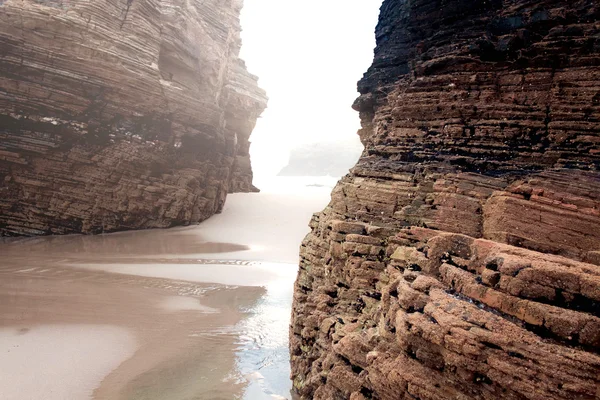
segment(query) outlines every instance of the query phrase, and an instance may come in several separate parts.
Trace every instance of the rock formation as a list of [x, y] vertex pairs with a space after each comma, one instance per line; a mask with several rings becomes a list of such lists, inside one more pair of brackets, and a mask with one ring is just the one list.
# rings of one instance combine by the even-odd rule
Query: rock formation
[[0, 6], [0, 235], [85, 233], [168, 226], [200, 221], [221, 210], [228, 191], [252, 191], [248, 138], [258, 117], [267, 104], [265, 95], [239, 58], [241, 0], [1, 0]]
[[303, 399], [423, 399], [600, 399], [600, 23], [600, 2], [567, 0], [385, 0], [381, 9], [374, 63], [359, 84], [360, 95], [354, 106], [360, 113], [363, 128], [358, 132], [366, 148], [357, 165], [334, 189], [330, 205], [310, 221], [312, 231], [302, 243], [300, 269], [295, 290], [290, 342], [293, 385]]
[[351, 138], [354, 140], [347, 140], [325, 141], [302, 144], [291, 149], [289, 163], [278, 172], [278, 176], [323, 176], [340, 177], [346, 175], [351, 167], [356, 163], [360, 156], [363, 148], [357, 138]]

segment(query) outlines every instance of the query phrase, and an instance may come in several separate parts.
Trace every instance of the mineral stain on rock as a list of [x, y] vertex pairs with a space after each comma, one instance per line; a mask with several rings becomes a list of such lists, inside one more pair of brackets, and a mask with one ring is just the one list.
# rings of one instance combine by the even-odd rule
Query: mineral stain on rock
[[358, 85], [360, 96], [353, 105], [363, 121], [359, 135], [366, 148], [356, 166], [334, 188], [330, 205], [310, 221], [311, 231], [302, 244], [299, 276], [296, 282], [290, 338], [291, 362], [295, 391], [305, 399], [600, 399], [600, 101], [600, 4], [587, 1], [543, 1], [385, 0], [381, 9], [374, 63]]
[[266, 96], [238, 56], [240, 48], [240, 1], [121, 0], [117, 1], [51, 0], [5, 0], [0, 7], [0, 235], [25, 235], [108, 232], [120, 230], [175, 226], [201, 221], [221, 210], [228, 192], [253, 191], [248, 139], [258, 117], [266, 106]]

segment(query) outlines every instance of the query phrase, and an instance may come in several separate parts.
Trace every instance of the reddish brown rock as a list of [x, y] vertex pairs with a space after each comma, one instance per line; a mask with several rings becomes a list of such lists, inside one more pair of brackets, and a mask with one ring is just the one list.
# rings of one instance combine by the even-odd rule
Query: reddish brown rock
[[253, 191], [248, 138], [266, 103], [265, 95], [239, 58], [241, 1], [119, 0], [112, 1], [54, 0], [0, 0], [0, 190], [0, 235], [86, 233], [139, 228], [164, 227], [200, 221], [221, 210], [228, 191]]
[[290, 341], [293, 385], [303, 399], [566, 399], [600, 399], [600, 71], [600, 5], [586, 1], [419, 1], [385, 0], [381, 10], [374, 64], [360, 83], [355, 108], [360, 112], [365, 150], [357, 165], [334, 189], [330, 205], [311, 220], [311, 232], [302, 243], [300, 269], [295, 291]]

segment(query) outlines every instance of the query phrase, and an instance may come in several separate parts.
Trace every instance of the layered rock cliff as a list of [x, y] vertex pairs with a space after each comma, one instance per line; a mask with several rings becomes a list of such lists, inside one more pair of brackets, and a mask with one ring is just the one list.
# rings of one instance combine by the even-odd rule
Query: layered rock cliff
[[164, 227], [200, 221], [221, 210], [228, 191], [253, 191], [248, 138], [258, 117], [267, 104], [265, 95], [239, 58], [241, 0], [99, 0], [3, 0], [0, 6], [0, 235], [33, 234], [93, 233], [136, 228]]
[[363, 122], [360, 136], [366, 148], [356, 166], [334, 189], [330, 205], [311, 220], [312, 231], [302, 243], [300, 269], [296, 284], [290, 338], [292, 373], [295, 389], [305, 399], [600, 399], [600, 23], [600, 3], [591, 1], [523, 0], [385, 0], [381, 9], [374, 63], [359, 84], [360, 95], [355, 104]]

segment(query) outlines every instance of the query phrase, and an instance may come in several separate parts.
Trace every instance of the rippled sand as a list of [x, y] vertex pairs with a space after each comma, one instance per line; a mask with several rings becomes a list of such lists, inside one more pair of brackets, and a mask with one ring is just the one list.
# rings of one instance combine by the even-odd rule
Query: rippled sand
[[300, 187], [295, 191], [231, 195], [222, 214], [194, 227], [90, 236], [14, 239], [0, 243], [0, 391], [2, 400], [45, 399], [171, 399], [273, 399], [290, 398], [289, 365], [287, 338], [293, 281], [295, 277], [298, 246], [306, 232], [311, 214], [326, 205], [330, 188], [312, 188], [307, 191]]

